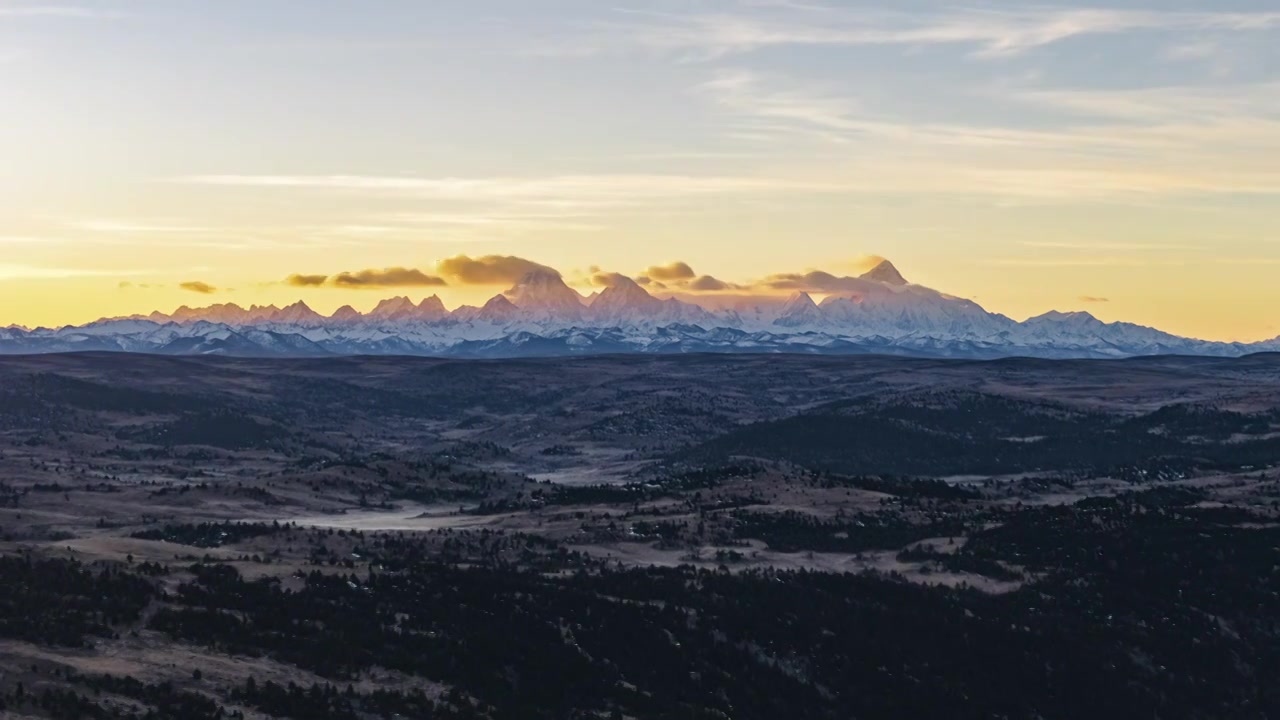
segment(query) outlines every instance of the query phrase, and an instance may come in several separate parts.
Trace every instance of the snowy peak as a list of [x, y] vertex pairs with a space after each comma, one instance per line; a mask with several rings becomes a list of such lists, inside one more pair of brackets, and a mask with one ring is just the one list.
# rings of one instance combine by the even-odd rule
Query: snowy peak
[[500, 294], [493, 297], [478, 311], [477, 315], [479, 319], [491, 322], [501, 322], [509, 320], [516, 316], [520, 309], [505, 296]]
[[1062, 322], [1085, 323], [1095, 323], [1100, 321], [1090, 313], [1081, 311], [1069, 312], [1062, 312], [1054, 310], [1029, 319], [1027, 323], [1042, 322]]
[[369, 313], [368, 317], [385, 321], [432, 321], [444, 319], [450, 314], [439, 297], [434, 295], [416, 304], [409, 298], [404, 296], [387, 299], [382, 301]]
[[629, 278], [622, 276], [617, 276], [609, 287], [602, 291], [590, 305], [592, 314], [598, 318], [609, 320], [636, 319], [654, 315], [662, 309], [662, 301], [649, 294], [646, 290]]
[[417, 308], [408, 297], [404, 296], [382, 300], [368, 315], [372, 317], [382, 319], [396, 319], [411, 316]]
[[422, 300], [416, 308], [417, 316], [424, 319], [440, 319], [448, 316], [449, 312], [445, 306], [441, 298], [437, 295], [433, 295]]
[[184, 323], [202, 321], [227, 324], [237, 324], [247, 322], [249, 315], [248, 311], [233, 303], [217, 304], [205, 308], [195, 309], [185, 306], [179, 308], [167, 319], [175, 322]]
[[[103, 320], [78, 327], [0, 329], [0, 354], [89, 351], [155, 352], [165, 354], [406, 354], [484, 356], [594, 352], [768, 352], [880, 353], [981, 358], [1020, 355], [1043, 357], [1126, 357], [1175, 353], [1224, 357], [1280, 349], [1280, 340], [1258, 343], [1220, 343], [1184, 338], [1130, 323], [1101, 321], [1087, 312], [1052, 312], [1020, 322], [985, 310], [974, 302], [907, 282], [887, 260], [859, 278], [838, 278], [838, 294], [826, 294], [820, 305], [805, 291], [789, 296], [745, 296], [722, 304], [654, 295], [630, 278], [610, 274], [607, 287], [587, 301], [551, 269], [534, 270], [481, 307], [464, 306], [450, 312], [436, 295], [415, 304], [408, 296], [384, 299], [367, 316], [347, 305], [325, 319], [301, 301], [286, 307], [224, 304]], [[796, 287], [824, 287], [808, 281]]]
[[272, 322], [297, 324], [316, 323], [322, 321], [324, 317], [313, 311], [305, 302], [299, 301], [280, 310], [269, 318]]
[[894, 265], [889, 260], [884, 260], [860, 277], [863, 279], [878, 282], [889, 285], [896, 286], [905, 286], [909, 284]]
[[787, 302], [783, 307], [781, 313], [783, 316], [800, 313], [807, 313], [817, 309], [817, 305], [812, 298], [807, 292], [797, 292], [789, 298]]
[[550, 317], [573, 320], [581, 318], [584, 307], [581, 295], [566, 285], [559, 273], [548, 268], [531, 271], [522, 277], [518, 283], [503, 294], [517, 307], [526, 313], [541, 317]]
[[822, 324], [826, 315], [807, 292], [797, 292], [786, 302], [774, 324], [781, 327], [795, 328]]
[[364, 316], [350, 305], [345, 305], [334, 312], [330, 317], [330, 321], [347, 323], [360, 321]]

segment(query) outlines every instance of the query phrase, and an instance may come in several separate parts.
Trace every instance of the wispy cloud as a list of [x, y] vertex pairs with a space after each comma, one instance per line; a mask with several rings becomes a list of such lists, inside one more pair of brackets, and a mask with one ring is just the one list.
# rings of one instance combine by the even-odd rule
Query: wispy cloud
[[1131, 202], [1156, 195], [1209, 193], [1280, 194], [1280, 171], [1267, 160], [1280, 147], [1280, 94], [1268, 85], [1199, 90], [1185, 88], [1142, 91], [1007, 91], [992, 102], [1033, 103], [1092, 117], [1088, 122], [1060, 122], [1048, 128], [944, 124], [884, 115], [834, 90], [788, 78], [739, 69], [720, 71], [694, 91], [725, 113], [724, 136], [747, 141], [783, 146], [830, 141], [869, 187], [885, 192], [944, 193], [995, 195], [1023, 201], [1104, 200]]
[[1024, 241], [1020, 244], [1026, 247], [1045, 249], [1058, 249], [1088, 251], [1135, 252], [1162, 252], [1195, 250], [1200, 249], [1192, 245], [1165, 243], [1111, 242], [1059, 241]]
[[41, 246], [56, 245], [66, 241], [61, 238], [40, 236], [20, 235], [0, 235], [0, 245], [23, 246]]
[[440, 178], [350, 175], [195, 175], [176, 178], [179, 183], [242, 188], [276, 188], [401, 194], [415, 197], [467, 201], [492, 200], [515, 200], [533, 202], [558, 202], [560, 207], [575, 207], [582, 204], [627, 203], [643, 199], [667, 198], [691, 195], [722, 195], [785, 192], [834, 192], [841, 188], [829, 183], [756, 177], [662, 175], [571, 175], [544, 177]]
[[204, 234], [225, 232], [225, 229], [206, 226], [186, 225], [173, 223], [111, 220], [105, 219], [92, 219], [72, 222], [68, 225], [76, 229], [99, 233], [124, 234]]
[[1000, 93], [999, 99], [1037, 105], [1082, 117], [1130, 122], [1134, 124], [1199, 126], [1228, 123], [1245, 120], [1251, 121], [1280, 120], [1280, 82], [1244, 84], [1223, 83], [1210, 86], [1171, 86], [1110, 90], [1088, 89], [1017, 89]]
[[128, 270], [124, 271], [76, 267], [38, 266], [16, 264], [0, 263], [0, 280], [50, 280], [80, 278], [107, 277], [125, 275], [134, 275], [149, 274], [153, 271]]
[[1280, 12], [1200, 12], [1073, 8], [949, 9], [938, 12], [900, 12], [789, 5], [746, 8], [736, 12], [708, 13], [669, 13], [626, 11], [622, 20], [597, 24], [589, 37], [542, 48], [547, 54], [605, 52], [629, 49], [677, 53], [692, 59], [710, 59], [782, 46], [842, 46], [887, 45], [909, 46], [952, 45], [973, 47], [976, 55], [987, 57], [1009, 56], [1079, 37], [1140, 32], [1216, 31], [1221, 32], [1262, 32], [1280, 28]]
[[0, 19], [9, 18], [56, 18], [79, 19], [110, 18], [119, 17], [119, 13], [80, 6], [29, 5], [20, 6], [0, 6]]
[[1086, 267], [1134, 267], [1157, 266], [1183, 266], [1189, 264], [1191, 259], [1173, 257], [1099, 256], [1067, 256], [1058, 257], [995, 258], [982, 262], [989, 265], [1012, 267], [1043, 268]]

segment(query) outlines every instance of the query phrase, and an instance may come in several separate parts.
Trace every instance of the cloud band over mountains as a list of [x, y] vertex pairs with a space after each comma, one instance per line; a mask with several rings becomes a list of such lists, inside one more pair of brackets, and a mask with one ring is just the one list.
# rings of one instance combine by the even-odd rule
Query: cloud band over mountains
[[397, 287], [442, 287], [448, 284], [444, 279], [437, 276], [429, 275], [418, 269], [399, 267], [380, 269], [368, 269], [351, 272], [342, 272], [332, 275], [310, 274], [294, 274], [285, 279], [285, 284], [297, 287], [329, 287], [355, 289], [373, 289]]
[[560, 275], [559, 271], [542, 264], [519, 257], [492, 255], [473, 258], [465, 254], [440, 260], [432, 271], [405, 267], [374, 268], [328, 274], [291, 274], [283, 281], [285, 285], [307, 288], [334, 288], [357, 289], [435, 287], [462, 285], [510, 286], [532, 271], [549, 272]]
[[[505, 288], [514, 285], [531, 273], [549, 273], [563, 278], [561, 271], [542, 263], [516, 256], [504, 255], [477, 256], [458, 255], [437, 261], [431, 269], [396, 267], [338, 272], [334, 274], [292, 274], [282, 282], [286, 285], [303, 288], [359, 289], [482, 286]], [[686, 261], [674, 261], [664, 264], [650, 266], [632, 275], [593, 266], [586, 272], [576, 271], [576, 282], [589, 287], [608, 288], [626, 282], [633, 282], [661, 294], [748, 294], [777, 295], [797, 292], [836, 293], [857, 290], [862, 280], [856, 276], [842, 276], [819, 270], [791, 273], [777, 273], [745, 282], [731, 282], [712, 275], [699, 273]], [[848, 265], [868, 270], [888, 261], [878, 256], [865, 256]], [[187, 288], [199, 292], [214, 292], [216, 288], [207, 291]]]

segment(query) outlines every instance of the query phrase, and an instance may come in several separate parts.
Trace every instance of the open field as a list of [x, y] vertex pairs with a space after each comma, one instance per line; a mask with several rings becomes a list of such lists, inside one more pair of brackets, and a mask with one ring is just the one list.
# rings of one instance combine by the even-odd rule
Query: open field
[[473, 362], [401, 358], [270, 360], [83, 354], [0, 358], [0, 638], [0, 716], [38, 718], [411, 718], [1136, 717], [1272, 717], [1280, 713], [1280, 460], [1280, 355], [1224, 360], [1168, 357], [1121, 361], [964, 361], [776, 356], [607, 357]]

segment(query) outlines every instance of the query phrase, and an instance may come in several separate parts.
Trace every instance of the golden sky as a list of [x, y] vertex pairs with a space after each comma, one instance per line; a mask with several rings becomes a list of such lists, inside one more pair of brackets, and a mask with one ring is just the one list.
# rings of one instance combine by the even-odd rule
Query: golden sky
[[[440, 262], [460, 255], [517, 257], [556, 268], [585, 291], [596, 271], [633, 275], [677, 260], [724, 283], [750, 286], [771, 275], [813, 269], [848, 275], [869, 254], [888, 257], [911, 279], [1019, 319], [1051, 310], [1077, 310], [1207, 339], [1256, 340], [1280, 336], [1280, 12], [1262, 0], [1193, 4], [1120, 0], [1091, 5], [947, 6], [929, 2], [811, 4], [722, 0], [661, 0], [617, 6], [583, 0], [329, 3], [167, 0], [105, 0], [83, 5], [0, 2], [0, 324], [55, 325], [211, 302], [285, 304], [301, 298], [323, 313], [347, 304], [366, 310], [385, 296], [439, 294], [449, 306], [480, 302], [504, 288], [505, 275], [459, 277]], [[342, 275], [351, 281], [299, 285], [288, 277]]]

